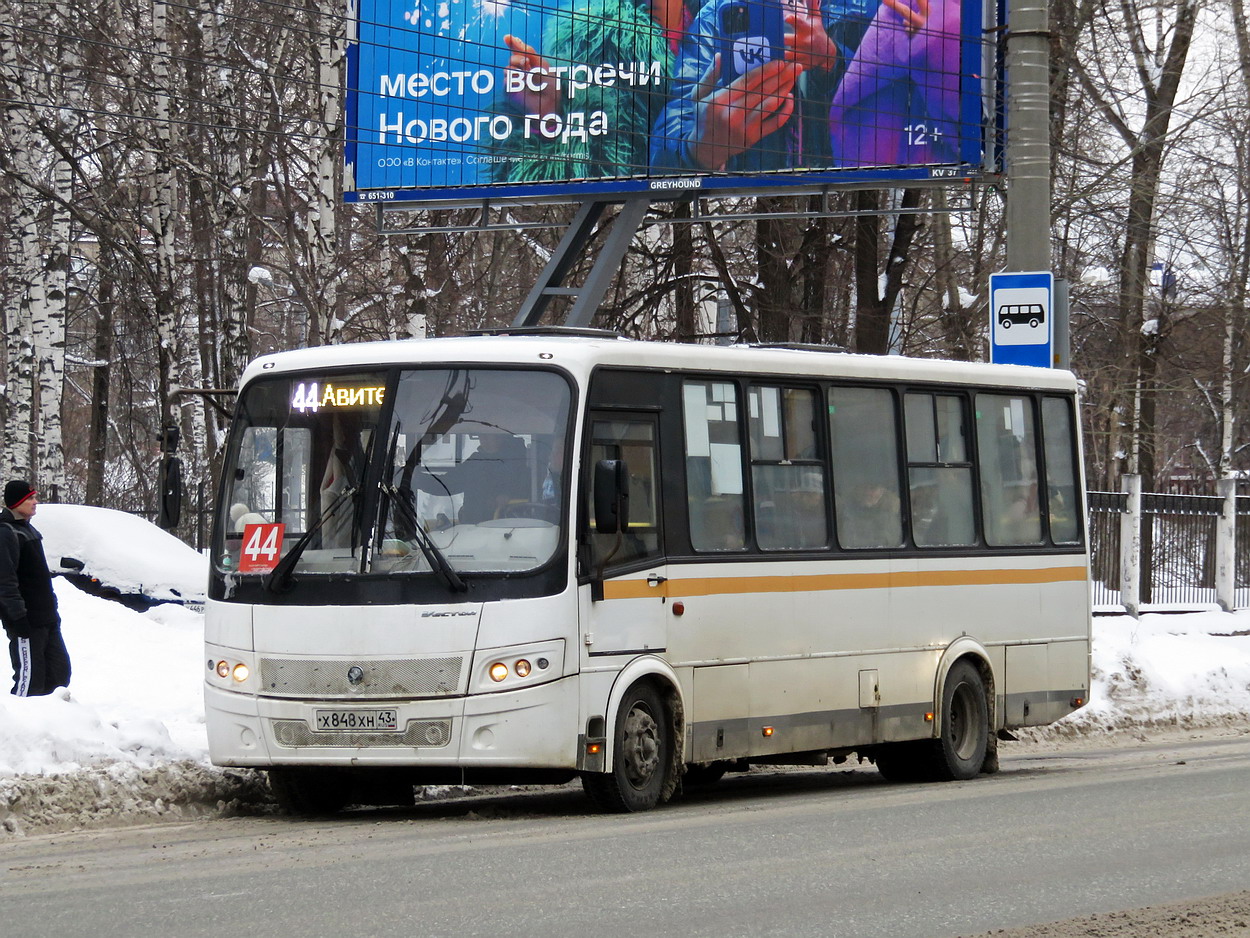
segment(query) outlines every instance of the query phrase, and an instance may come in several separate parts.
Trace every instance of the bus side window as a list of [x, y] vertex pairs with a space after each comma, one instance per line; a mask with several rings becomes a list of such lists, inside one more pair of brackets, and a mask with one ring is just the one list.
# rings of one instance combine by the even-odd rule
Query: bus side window
[[[660, 538], [657, 502], [659, 492], [655, 433], [653, 420], [597, 419], [592, 422], [589, 471], [602, 460], [619, 460], [625, 462], [629, 475], [628, 527], [619, 534], [601, 534], [591, 531], [596, 562], [617, 565], [656, 556], [660, 554]], [[588, 515], [593, 525], [593, 511], [588, 505]], [[588, 499], [593, 487], [587, 484], [586, 488]]]
[[920, 547], [967, 546], [976, 544], [976, 529], [972, 488], [972, 466], [968, 460], [963, 400], [962, 396], [912, 392], [905, 397], [905, 412], [909, 491], [914, 541]]
[[683, 400], [687, 497], [691, 543], [696, 551], [709, 551], [742, 549], [745, 545], [741, 430], [737, 408], [737, 388], [732, 382], [688, 381], [683, 384]]
[[1079, 503], [1076, 485], [1077, 474], [1071, 408], [1066, 399], [1046, 397], [1042, 403], [1042, 418], [1047, 487], [1047, 500], [1051, 538], [1055, 544], [1075, 544], [1080, 542]]
[[808, 390], [753, 385], [748, 392], [748, 408], [753, 502], [757, 542], [763, 550], [816, 548], [828, 545], [826, 504], [825, 466], [817, 459], [818, 447], [815, 423], [815, 394]]
[[976, 398], [976, 416], [982, 511], [984, 516], [986, 542], [991, 546], [1034, 545], [1042, 542], [1037, 456], [1032, 399], [1021, 396], [979, 394]]
[[840, 545], [848, 549], [901, 547], [903, 539], [895, 406], [893, 394], [888, 390], [876, 388], [834, 387], [829, 390], [828, 406], [830, 426], [837, 537]]

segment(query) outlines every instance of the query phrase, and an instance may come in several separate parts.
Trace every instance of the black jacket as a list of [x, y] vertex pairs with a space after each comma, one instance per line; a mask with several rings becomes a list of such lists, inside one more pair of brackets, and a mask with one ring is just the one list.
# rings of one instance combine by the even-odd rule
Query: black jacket
[[0, 615], [7, 629], [19, 635], [28, 635], [33, 631], [53, 628], [59, 624], [56, 599], [42, 544], [42, 535], [27, 521], [18, 519], [6, 508], [0, 511]]

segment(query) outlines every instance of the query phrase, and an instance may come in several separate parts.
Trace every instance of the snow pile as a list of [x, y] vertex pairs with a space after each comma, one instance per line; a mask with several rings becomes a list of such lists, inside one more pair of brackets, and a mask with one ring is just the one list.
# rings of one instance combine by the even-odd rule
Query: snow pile
[[1097, 617], [1094, 622], [1093, 677], [1090, 704], [1050, 728], [1053, 734], [1072, 735], [1112, 731], [1133, 726], [1212, 726], [1245, 721], [1250, 712], [1250, 610], [1231, 614], [1213, 611], [1183, 614], [1146, 614], [1135, 620], [1129, 616]]
[[[262, 774], [244, 770], [219, 770], [208, 765], [202, 698], [202, 614], [180, 605], [162, 604], [142, 613], [84, 593], [59, 577], [55, 583], [74, 674], [70, 689], [44, 698], [18, 699], [0, 691], [0, 835], [210, 812], [272, 810]], [[1205, 612], [1192, 614], [1097, 617], [1094, 622], [1093, 684], [1090, 704], [1052, 727], [1026, 732], [1030, 738], [1099, 734], [1140, 727], [1200, 727], [1244, 723], [1250, 716], [1250, 613]], [[41, 506], [34, 523], [44, 532], [49, 557], [76, 556], [97, 576], [107, 572], [110, 584], [163, 596], [162, 590], [203, 594], [202, 557], [146, 522], [106, 510], [64, 506]], [[0, 678], [0, 689], [9, 687], [7, 671]]]
[[[84, 593], [59, 577], [54, 580], [62, 621], [62, 629], [73, 667], [71, 686], [46, 697], [22, 698], [0, 693], [0, 775], [73, 772], [89, 764], [121, 760], [144, 766], [183, 759], [204, 760], [207, 750], [202, 701], [202, 615], [178, 605], [162, 604], [144, 613], [133, 612], [119, 604]], [[11, 686], [10, 673], [5, 673], [6, 687]]]
[[[71, 686], [46, 697], [18, 698], [0, 691], [0, 834], [88, 826], [101, 822], [144, 821], [163, 816], [179, 817], [207, 812], [243, 811], [268, 800], [258, 773], [219, 770], [208, 766], [202, 699], [202, 615], [179, 605], [162, 604], [142, 614], [83, 592], [59, 577], [54, 582], [73, 669]], [[8, 669], [3, 670], [3, 690], [11, 685]]]

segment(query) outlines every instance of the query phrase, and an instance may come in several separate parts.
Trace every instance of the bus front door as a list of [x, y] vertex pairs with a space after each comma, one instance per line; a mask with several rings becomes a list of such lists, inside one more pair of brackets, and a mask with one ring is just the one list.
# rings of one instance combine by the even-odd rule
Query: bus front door
[[592, 491], [594, 467], [605, 459], [623, 462], [627, 476], [628, 500], [627, 523], [618, 531], [603, 534], [595, 528], [593, 509], [588, 502], [591, 584], [582, 588], [583, 641], [590, 657], [664, 652], [666, 644], [666, 568], [662, 552], [659, 476], [658, 434], [655, 415], [604, 413], [591, 415], [585, 491]]

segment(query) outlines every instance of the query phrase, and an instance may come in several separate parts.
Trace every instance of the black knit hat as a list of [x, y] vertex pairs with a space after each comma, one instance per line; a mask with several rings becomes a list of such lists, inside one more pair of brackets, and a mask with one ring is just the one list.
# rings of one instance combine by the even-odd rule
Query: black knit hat
[[16, 479], [7, 483], [4, 490], [4, 505], [12, 510], [38, 492], [26, 480]]

